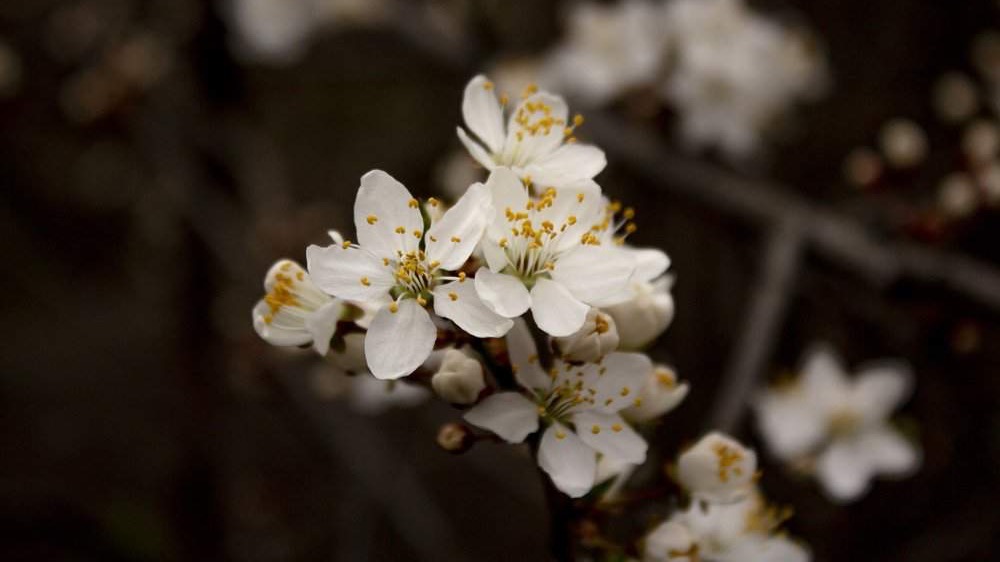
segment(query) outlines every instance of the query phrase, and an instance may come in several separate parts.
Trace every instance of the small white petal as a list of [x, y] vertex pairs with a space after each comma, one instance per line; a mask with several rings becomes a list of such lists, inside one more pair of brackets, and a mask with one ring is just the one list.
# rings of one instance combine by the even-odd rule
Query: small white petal
[[325, 248], [311, 244], [307, 249], [307, 267], [315, 285], [324, 291], [344, 299], [358, 301], [381, 301], [395, 283], [390, 269], [384, 265], [383, 260], [364, 249], [355, 247], [344, 248], [337, 245], [332, 245]]
[[622, 298], [612, 299], [618, 302], [609, 302], [609, 297], [619, 295], [628, 298], [626, 290], [635, 268], [635, 260], [627, 253], [599, 246], [581, 245], [558, 259], [551, 273], [552, 279], [567, 288], [574, 297], [584, 302], [597, 306], [617, 304]]
[[567, 336], [578, 330], [583, 324], [590, 307], [577, 299], [561, 284], [545, 278], [539, 278], [531, 291], [531, 309], [534, 320], [541, 329], [552, 336]]
[[508, 235], [508, 223], [505, 216], [506, 210], [519, 211], [525, 209], [529, 199], [527, 190], [516, 173], [509, 168], [503, 167], [498, 167], [491, 172], [485, 184], [490, 194], [494, 211], [492, 220], [488, 230], [490, 238], [495, 241], [500, 238]]
[[[514, 155], [517, 155], [515, 163], [521, 165], [536, 162], [556, 150], [564, 141], [564, 129], [568, 115], [568, 108], [563, 98], [546, 92], [540, 92], [523, 100], [510, 115], [507, 126], [507, 137], [503, 152], [506, 161], [515, 160]], [[517, 120], [526, 117], [531, 124], [549, 116], [556, 121], [562, 121], [563, 125], [554, 125], [547, 129], [541, 129], [534, 132], [523, 131]], [[529, 105], [539, 109], [533, 112], [528, 109]], [[542, 108], [547, 108], [548, 112], [543, 114]], [[517, 132], [522, 132], [521, 139], [518, 138]]]
[[645, 460], [648, 443], [617, 414], [603, 414], [591, 411], [582, 411], [573, 415], [573, 422], [582, 441], [604, 455], [631, 464], [641, 464]]
[[522, 387], [531, 390], [548, 390], [552, 384], [552, 379], [541, 367], [536, 346], [529, 329], [522, 318], [513, 319], [514, 325], [506, 337], [507, 350], [516, 380]]
[[498, 314], [508, 318], [515, 318], [527, 311], [531, 304], [531, 297], [521, 280], [513, 276], [500, 273], [495, 273], [488, 268], [481, 268], [476, 273], [474, 282], [476, 291], [486, 306]]
[[746, 498], [752, 490], [754, 477], [757, 467], [756, 453], [729, 437], [717, 432], [711, 432], [680, 456], [677, 465], [677, 480], [695, 497], [713, 503], [733, 503]]
[[677, 521], [669, 520], [657, 526], [646, 538], [645, 542], [643, 562], [694, 562], [691, 557], [677, 555], [677, 553], [698, 552], [694, 549], [697, 539], [686, 525]]
[[[419, 209], [412, 204], [413, 198], [409, 191], [399, 182], [382, 170], [373, 170], [362, 176], [354, 207], [354, 220], [359, 243], [363, 248], [381, 257], [395, 258], [397, 250], [412, 251], [418, 248], [419, 238], [414, 236], [414, 232], [423, 233], [423, 220]], [[401, 227], [402, 233], [395, 231]]]
[[492, 311], [482, 300], [478, 294], [474, 282], [467, 280], [451, 282], [434, 288], [434, 310], [437, 315], [451, 320], [467, 333], [479, 338], [496, 338], [504, 336], [513, 326], [513, 321]]
[[917, 468], [920, 462], [920, 452], [911, 442], [887, 425], [880, 425], [865, 430], [858, 438], [857, 446], [864, 451], [869, 463], [877, 473], [898, 476], [907, 475]]
[[830, 497], [839, 502], [848, 502], [858, 499], [868, 490], [873, 473], [873, 468], [870, 463], [865, 451], [858, 447], [855, 441], [848, 439], [837, 439], [817, 459], [816, 476]]
[[818, 344], [807, 352], [802, 369], [801, 385], [808, 398], [816, 406], [821, 408], [840, 407], [848, 397], [850, 390], [850, 383], [840, 359], [830, 347], [824, 344]]
[[467, 85], [463, 94], [462, 109], [463, 119], [471, 132], [476, 135], [491, 152], [498, 152], [502, 149], [505, 137], [502, 109], [496, 97], [493, 85], [485, 76], [477, 75]]
[[912, 390], [912, 374], [908, 366], [902, 362], [890, 361], [881, 361], [861, 368], [856, 377], [853, 390], [854, 401], [867, 423], [872, 423], [883, 421], [908, 397]]
[[542, 158], [532, 163], [528, 170], [532, 177], [533, 182], [543, 185], [562, 186], [583, 179], [591, 179], [603, 170], [607, 163], [605, 155], [602, 150], [593, 145], [575, 144], [565, 144]]
[[754, 407], [757, 417], [758, 426], [771, 453], [782, 460], [790, 461], [808, 454], [826, 438], [828, 429], [827, 412], [817, 408], [804, 397], [801, 389], [791, 388], [766, 391], [755, 400]]
[[520, 443], [530, 434], [537, 430], [539, 421], [538, 406], [517, 392], [502, 392], [488, 397], [465, 413], [464, 419], [474, 425], [491, 431], [505, 440], [512, 443]]
[[315, 311], [305, 319], [305, 324], [306, 328], [311, 334], [314, 348], [321, 356], [325, 356], [329, 349], [330, 341], [336, 331], [337, 323], [342, 315], [344, 308], [343, 302], [338, 300], [333, 300]]
[[466, 261], [472, 253], [482, 236], [486, 226], [488, 218], [492, 217], [492, 210], [489, 194], [484, 185], [477, 182], [450, 208], [445, 212], [444, 216], [429, 228], [425, 243], [428, 260], [432, 262], [437, 261], [441, 269], [451, 271], [459, 269]]
[[412, 299], [399, 300], [397, 311], [393, 313], [389, 305], [382, 307], [373, 320], [365, 338], [365, 355], [371, 372], [377, 378], [385, 380], [397, 379], [408, 375], [418, 368], [427, 358], [432, 350], [437, 336], [437, 330], [427, 311]]
[[633, 277], [633, 281], [650, 282], [659, 277], [670, 267], [670, 258], [663, 251], [654, 248], [630, 249], [630, 250], [635, 260], [636, 268]]
[[755, 533], [745, 535], [734, 544], [727, 549], [723, 562], [810, 562], [809, 552], [804, 548], [786, 537], [778, 535], [772, 536], [760, 535]]
[[551, 478], [557, 488], [568, 495], [575, 498], [583, 496], [593, 487], [596, 476], [596, 453], [573, 432], [556, 421], [543, 434], [538, 452], [538, 464]]
[[588, 364], [583, 366], [585, 386], [594, 389], [595, 410], [607, 414], [614, 414], [629, 406], [633, 405], [653, 368], [650, 358], [642, 353], [615, 352], [606, 356], [600, 365]]
[[272, 313], [270, 307], [264, 300], [260, 300], [255, 306], [252, 313], [254, 329], [259, 336], [271, 345], [280, 346], [299, 346], [309, 344], [313, 336], [299, 326], [287, 326], [273, 320], [269, 323], [264, 319]]
[[496, 165], [491, 156], [479, 143], [474, 140], [460, 127], [456, 127], [457, 134], [461, 142], [465, 147], [473, 158], [481, 165], [487, 169], [493, 169]]

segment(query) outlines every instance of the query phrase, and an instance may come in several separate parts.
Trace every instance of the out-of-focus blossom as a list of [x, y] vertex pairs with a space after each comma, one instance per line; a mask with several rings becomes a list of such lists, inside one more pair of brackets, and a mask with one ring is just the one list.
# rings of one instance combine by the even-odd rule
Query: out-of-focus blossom
[[492, 198], [494, 217], [483, 238], [482, 247], [488, 266], [480, 268], [476, 273], [475, 284], [479, 296], [491, 310], [507, 318], [519, 317], [530, 309], [537, 326], [552, 336], [568, 336], [581, 328], [591, 306], [611, 305], [621, 298], [635, 267], [634, 260], [602, 242], [592, 229], [600, 229], [604, 221], [600, 188], [590, 180], [560, 189], [549, 188], [539, 197], [532, 197], [519, 178], [509, 168], [497, 168], [491, 173], [486, 185]]
[[859, 147], [851, 151], [845, 159], [843, 172], [846, 180], [855, 186], [860, 187], [868, 187], [875, 183], [882, 174], [884, 167], [882, 157], [875, 151], [866, 147]]
[[253, 326], [259, 336], [272, 345], [283, 346], [302, 346], [310, 343], [319, 355], [326, 355], [339, 320], [345, 311], [343, 302], [325, 294], [316, 286], [308, 274], [295, 261], [281, 260], [274, 264], [267, 273], [264, 284], [266, 295], [253, 309]]
[[962, 140], [963, 153], [968, 157], [973, 165], [979, 166], [994, 161], [1000, 151], [1000, 128], [995, 121], [984, 119], [978, 119], [965, 128]]
[[605, 167], [606, 161], [603, 151], [593, 146], [576, 143], [572, 132], [584, 121], [578, 114], [571, 121], [566, 103], [561, 97], [531, 88], [526, 89], [522, 100], [504, 123], [504, 110], [510, 102], [506, 97], [496, 98], [495, 84], [480, 74], [473, 78], [466, 87], [462, 104], [462, 113], [467, 129], [457, 128], [459, 138], [468, 151], [481, 165], [492, 171], [499, 167], [509, 167], [520, 177], [543, 187], [561, 187], [591, 179]]
[[471, 282], [466, 283], [464, 275], [444, 275], [463, 266], [475, 248], [485, 228], [491, 208], [489, 194], [481, 183], [472, 186], [462, 198], [425, 232], [419, 203], [404, 186], [383, 171], [375, 170], [362, 177], [355, 205], [354, 220], [360, 244], [335, 244], [324, 248], [314, 245], [307, 249], [308, 266], [318, 287], [338, 297], [379, 307], [365, 337], [365, 355], [372, 374], [381, 379], [396, 379], [410, 374], [428, 357], [437, 338], [437, 327], [425, 308], [433, 298], [435, 313], [456, 323], [460, 328], [477, 337], [500, 337], [509, 329], [511, 321], [489, 311], [479, 299]]
[[679, 456], [677, 467], [677, 480], [694, 498], [712, 503], [732, 503], [745, 499], [753, 490], [757, 467], [756, 453], [726, 435], [712, 431]]
[[446, 193], [454, 199], [460, 198], [472, 184], [482, 181], [484, 175], [481, 167], [465, 151], [457, 150], [450, 154], [438, 164], [435, 175], [438, 183]]
[[983, 193], [987, 203], [994, 205], [1000, 204], [1000, 162], [994, 161], [985, 167], [978, 175], [978, 180], [983, 189]]
[[430, 391], [418, 385], [399, 380], [386, 381], [377, 379], [369, 375], [358, 375], [353, 377], [348, 396], [350, 407], [357, 412], [368, 415], [377, 415], [393, 408], [406, 408], [418, 405], [427, 400], [431, 395]]
[[644, 540], [643, 562], [808, 562], [811, 558], [808, 551], [778, 529], [787, 517], [787, 512], [767, 505], [759, 494], [755, 494], [740, 502], [732, 504], [693, 504], [685, 510], [679, 511], [653, 530]]
[[14, 49], [0, 39], [0, 99], [13, 96], [19, 89], [22, 78], [22, 74], [23, 70], [20, 58]]
[[539, 363], [538, 352], [526, 325], [519, 318], [506, 338], [512, 368], [518, 383], [528, 394], [508, 391], [491, 395], [465, 413], [468, 423], [490, 430], [509, 442], [518, 443], [539, 429], [540, 421], [547, 426], [542, 435], [538, 452], [538, 464], [551, 478], [557, 488], [573, 498], [583, 496], [594, 486], [597, 472], [597, 455], [601, 454], [625, 464], [639, 464], [645, 460], [647, 443], [618, 413], [632, 402], [651, 368], [650, 358], [638, 353], [611, 353], [599, 363], [589, 363], [579, 366], [556, 359], [550, 373], [544, 372]]
[[916, 165], [923, 161], [927, 154], [928, 146], [926, 135], [921, 127], [910, 119], [898, 118], [888, 121], [882, 128], [879, 135], [879, 145], [886, 160], [891, 166], [898, 168], [908, 168]]
[[564, 337], [556, 338], [555, 343], [564, 360], [580, 362], [596, 362], [605, 355], [617, 349], [619, 341], [619, 337], [613, 318], [595, 308], [591, 308], [582, 327], [574, 333]]
[[943, 120], [950, 123], [959, 123], [973, 116], [979, 110], [979, 97], [976, 86], [970, 78], [961, 72], [949, 72], [938, 79], [934, 86], [932, 98], [934, 108], [938, 116]]
[[976, 211], [979, 201], [977, 189], [972, 180], [968, 175], [962, 172], [955, 172], [945, 177], [941, 182], [938, 189], [938, 201], [940, 209], [948, 216], [954, 218], [961, 218], [969, 216]]
[[569, 14], [565, 39], [553, 52], [546, 64], [547, 74], [561, 88], [577, 97], [586, 105], [599, 105], [607, 102], [631, 88], [653, 84], [662, 68], [666, 46], [666, 30], [661, 17], [661, 8], [645, 0], [627, 0], [617, 4], [600, 4], [589, 2], [575, 5]]
[[678, 406], [688, 394], [689, 384], [679, 382], [675, 371], [670, 367], [663, 365], [656, 365], [647, 377], [646, 381], [639, 392], [638, 398], [635, 403], [622, 411], [622, 415], [628, 420], [634, 423], [641, 423], [658, 419]]
[[797, 381], [762, 392], [755, 404], [759, 427], [770, 451], [780, 459], [803, 466], [814, 465], [819, 482], [834, 500], [847, 502], [856, 499], [866, 492], [873, 477], [880, 474], [900, 476], [914, 471], [921, 461], [918, 449], [889, 425], [888, 418], [910, 393], [912, 377], [907, 366], [897, 363], [885, 362], [865, 368], [852, 380], [848, 378], [840, 361], [828, 348], [818, 347], [807, 355], [801, 376]]
[[466, 405], [475, 403], [486, 386], [482, 365], [478, 360], [455, 348], [449, 348], [444, 354], [438, 371], [432, 376], [431, 383], [436, 394], [449, 403]]

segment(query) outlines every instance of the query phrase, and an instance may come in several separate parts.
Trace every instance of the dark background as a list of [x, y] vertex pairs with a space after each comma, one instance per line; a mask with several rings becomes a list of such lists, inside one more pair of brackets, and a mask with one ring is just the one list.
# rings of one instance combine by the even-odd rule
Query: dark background
[[[302, 62], [279, 68], [239, 63], [227, 50], [227, 27], [212, 3], [190, 0], [7, 0], [0, 4], [0, 36], [21, 58], [22, 76], [18, 90], [0, 101], [0, 250], [8, 266], [0, 284], [0, 560], [543, 560], [546, 523], [540, 486], [530, 460], [514, 448], [484, 445], [456, 458], [434, 446], [435, 429], [458, 414], [440, 403], [366, 418], [317, 391], [314, 357], [277, 351], [254, 336], [249, 313], [269, 263], [285, 255], [302, 261], [305, 244], [324, 242], [326, 228], [347, 228], [359, 175], [375, 167], [387, 170], [421, 196], [435, 194], [434, 166], [458, 145], [454, 135], [463, 83], [494, 56], [543, 49], [558, 36], [558, 10], [552, 2], [456, 2], [466, 35], [457, 52], [416, 24], [334, 30], [317, 37]], [[834, 343], [851, 364], [883, 356], [906, 357], [918, 376], [916, 393], [901, 413], [925, 450], [924, 467], [914, 478], [878, 483], [866, 498], [848, 507], [832, 506], [810, 482], [796, 480], [766, 460], [764, 486], [775, 501], [795, 506], [790, 531], [812, 545], [816, 560], [944, 561], [997, 559], [1000, 491], [1000, 325], [995, 307], [935, 282], [911, 278], [873, 285], [850, 266], [807, 249], [794, 278], [765, 371], [771, 376], [794, 367], [803, 349], [818, 338]], [[879, 240], [917, 244], [941, 255], [965, 255], [995, 267], [1000, 256], [996, 213], [987, 212], [932, 237], [912, 235], [906, 217], [954, 157], [955, 131], [930, 127], [932, 154], [928, 169], [878, 193], [860, 193], [841, 181], [841, 160], [854, 145], [873, 143], [880, 123], [899, 114], [932, 123], [928, 92], [935, 78], [947, 70], [968, 68], [968, 46], [975, 33], [998, 24], [994, 3], [914, 0], [774, 0], [754, 5], [808, 22], [825, 42], [833, 78], [830, 95], [802, 111], [794, 135], [774, 148], [771, 164], [739, 169], [736, 175], [776, 181], [779, 191], [855, 221]], [[673, 259], [678, 317], [652, 354], [673, 364], [694, 389], [686, 403], [660, 426], [655, 440], [666, 460], [701, 432], [749, 310], [764, 258], [765, 228], [653, 180], [612, 157], [600, 180], [606, 191], [639, 208], [637, 243], [663, 247]], [[138, 37], [156, 46], [137, 70], [115, 58]], [[669, 142], [669, 112], [637, 126]], [[737, 433], [759, 446], [748, 423]], [[639, 526], [651, 523], [648, 509], [635, 513]], [[728, 168], [709, 154], [700, 165]]]

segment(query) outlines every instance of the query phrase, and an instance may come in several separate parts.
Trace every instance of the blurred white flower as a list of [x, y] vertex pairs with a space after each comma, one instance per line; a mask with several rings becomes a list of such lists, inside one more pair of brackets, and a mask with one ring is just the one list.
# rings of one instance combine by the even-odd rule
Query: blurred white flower
[[254, 329], [260, 337], [272, 345], [281, 346], [300, 346], [311, 344], [319, 355], [326, 355], [337, 325], [344, 311], [344, 302], [326, 295], [318, 288], [308, 274], [296, 263], [290, 260], [280, 260], [271, 267], [265, 277], [264, 287], [266, 294], [255, 306], [252, 313]]
[[731, 503], [743, 500], [752, 492], [756, 477], [757, 463], [756, 453], [735, 440], [717, 431], [708, 434], [680, 455], [677, 466], [677, 480], [694, 498], [711, 503]]
[[938, 189], [938, 202], [941, 209], [947, 216], [954, 218], [961, 218], [969, 216], [976, 211], [979, 203], [979, 197], [977, 189], [971, 178], [963, 172], [955, 172], [945, 177], [941, 182]]
[[605, 355], [617, 349], [619, 338], [614, 319], [605, 313], [595, 308], [591, 308], [587, 314], [584, 324], [574, 333], [564, 337], [556, 338], [555, 343], [564, 360], [579, 362], [595, 362]]
[[351, 382], [348, 393], [348, 400], [351, 408], [357, 412], [367, 415], [377, 415], [393, 408], [403, 408], [416, 406], [427, 400], [431, 395], [430, 391], [418, 385], [409, 383], [404, 380], [380, 380], [366, 374], [351, 377]]
[[654, 83], [663, 64], [666, 47], [667, 30], [662, 21], [660, 8], [645, 0], [627, 0], [617, 4], [600, 4], [592, 2], [574, 4], [568, 18], [565, 40], [550, 55], [546, 65], [552, 80], [587, 105], [600, 105], [608, 102], [628, 89]]
[[664, 365], [656, 365], [649, 373], [635, 403], [622, 411], [622, 415], [628, 420], [634, 423], [642, 423], [657, 419], [676, 408], [688, 394], [689, 384], [679, 382], [673, 369]]
[[673, 45], [674, 65], [661, 91], [666, 100], [680, 113], [682, 138], [694, 148], [715, 146], [732, 158], [744, 158], [760, 150], [761, 137], [795, 102], [812, 98], [825, 89], [826, 73], [824, 62], [808, 36], [801, 31], [789, 29], [753, 13], [740, 0], [675, 0], [666, 6], [666, 19]]
[[486, 226], [490, 210], [489, 194], [481, 183], [472, 186], [462, 198], [425, 232], [419, 203], [404, 186], [383, 171], [375, 170], [363, 175], [355, 204], [354, 220], [360, 244], [335, 244], [324, 248], [313, 245], [307, 249], [308, 266], [318, 287], [341, 298], [379, 306], [365, 337], [365, 355], [372, 374], [381, 379], [396, 379], [407, 375], [421, 365], [431, 352], [437, 336], [437, 327], [425, 308], [433, 298], [435, 314], [454, 321], [461, 328], [476, 337], [500, 337], [509, 329], [511, 322], [487, 309], [477, 296], [472, 283], [466, 283], [464, 274], [444, 275], [463, 266], [475, 248]]
[[674, 277], [665, 273], [671, 263], [668, 256], [658, 249], [638, 249], [620, 245], [620, 249], [630, 253], [635, 260], [636, 268], [629, 285], [629, 298], [620, 303], [603, 308], [615, 320], [622, 347], [626, 349], [640, 349], [662, 334], [670, 324], [674, 316], [675, 306], [671, 291]]
[[620, 463], [639, 464], [645, 460], [647, 444], [618, 413], [632, 402], [651, 367], [650, 358], [638, 353], [611, 353], [599, 363], [589, 363], [578, 366], [556, 359], [550, 374], [539, 366], [537, 350], [526, 325], [519, 318], [506, 338], [512, 368], [517, 381], [530, 397], [518, 392], [501, 392], [490, 396], [466, 412], [465, 419], [470, 423], [491, 431], [509, 442], [518, 443], [539, 429], [540, 420], [547, 425], [541, 438], [538, 453], [538, 465], [549, 475], [557, 488], [573, 498], [583, 496], [593, 487], [596, 478], [598, 453]]
[[647, 535], [644, 542], [643, 562], [807, 562], [812, 558], [807, 550], [778, 530], [787, 516], [786, 512], [767, 506], [762, 497], [756, 493], [743, 501], [731, 504], [692, 504], [688, 509], [677, 512]]
[[530, 309], [537, 325], [551, 336], [568, 336], [581, 328], [591, 306], [610, 305], [620, 301], [635, 267], [633, 259], [602, 242], [596, 233], [606, 227], [599, 186], [589, 180], [557, 190], [549, 187], [540, 197], [532, 197], [519, 178], [509, 168], [497, 168], [490, 175], [486, 185], [492, 198], [494, 214], [481, 245], [488, 267], [479, 268], [474, 282], [478, 294], [490, 309], [507, 318], [516, 318]]
[[911, 119], [897, 118], [886, 123], [882, 128], [879, 134], [879, 145], [888, 163], [897, 168], [906, 168], [915, 166], [924, 160], [928, 151], [928, 143], [926, 135], [921, 127]]
[[575, 127], [582, 123], [582, 117], [578, 115], [570, 120], [566, 103], [561, 97], [545, 92], [538, 92], [531, 88], [526, 89], [524, 98], [512, 112], [507, 123], [504, 122], [504, 109], [509, 103], [505, 96], [498, 101], [495, 92], [495, 84], [479, 74], [471, 80], [466, 87], [462, 104], [462, 113], [468, 132], [458, 126], [457, 133], [464, 146], [478, 162], [491, 171], [499, 167], [509, 167], [521, 178], [528, 178], [537, 185], [559, 187], [591, 179], [605, 167], [606, 161], [603, 151], [591, 145], [578, 144], [572, 136]]
[[934, 108], [940, 118], [951, 123], [956, 123], [966, 120], [977, 112], [979, 108], [979, 96], [976, 85], [969, 77], [960, 72], [949, 72], [938, 79], [933, 88], [932, 97]]
[[1000, 128], [995, 121], [988, 119], [978, 119], [967, 126], [963, 132], [962, 145], [963, 152], [971, 161], [973, 165], [980, 166], [993, 161], [1000, 152]]
[[438, 370], [431, 379], [431, 384], [436, 394], [449, 403], [466, 405], [475, 403], [481, 393], [486, 387], [483, 368], [478, 360], [455, 348], [449, 348], [445, 352]]
[[759, 427], [769, 449], [778, 458], [792, 463], [814, 458], [817, 478], [830, 496], [836, 501], [852, 501], [866, 492], [873, 477], [880, 474], [899, 476], [911, 473], [921, 462], [918, 449], [888, 424], [888, 417], [911, 393], [912, 375], [904, 363], [882, 362], [862, 369], [853, 380], [848, 378], [838, 357], [827, 347], [817, 347], [807, 355], [799, 380], [762, 392], [755, 404]]

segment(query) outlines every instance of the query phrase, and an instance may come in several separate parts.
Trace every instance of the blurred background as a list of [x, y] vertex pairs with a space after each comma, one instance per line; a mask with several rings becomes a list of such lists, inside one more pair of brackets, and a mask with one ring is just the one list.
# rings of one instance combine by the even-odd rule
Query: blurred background
[[[357, 178], [372, 168], [385, 169], [421, 196], [444, 194], [471, 160], [455, 161], [462, 87], [478, 71], [533, 74], [544, 85], [571, 30], [573, 2], [256, 0], [4, 0], [0, 9], [0, 248], [13, 267], [0, 281], [3, 304], [0, 374], [0, 560], [544, 560], [547, 516], [532, 461], [514, 448], [482, 444], [463, 456], [450, 456], [435, 446], [436, 429], [459, 413], [435, 401], [389, 405], [347, 388], [312, 356], [269, 347], [254, 334], [249, 317], [267, 267], [280, 257], [304, 260], [305, 245], [327, 241], [327, 228], [349, 230]], [[610, 165], [597, 179], [608, 193], [638, 208], [636, 244], [663, 247], [673, 259], [677, 319], [651, 353], [692, 383], [692, 394], [656, 431], [653, 470], [719, 418], [719, 399], [746, 375], [760, 382], [793, 370], [804, 349], [817, 339], [833, 343], [851, 364], [882, 357], [905, 357], [917, 375], [916, 391], [901, 413], [924, 450], [923, 468], [911, 479], [879, 482], [861, 502], [841, 507], [764, 457], [764, 486], [773, 500], [796, 509], [788, 529], [811, 545], [815, 560], [945, 561], [997, 559], [1000, 548], [1000, 257], [996, 178], [969, 170], [993, 170], [997, 147], [991, 72], [1000, 64], [999, 11], [993, 1], [766, 0], [747, 3], [756, 13], [806, 34], [812, 68], [822, 68], [822, 91], [782, 108], [780, 122], [748, 150], [719, 149], [678, 132], [689, 111], [674, 97], [658, 95], [661, 72], [597, 101], [567, 84], [562, 90], [588, 120], [576, 135], [605, 149]], [[971, 128], [942, 118], [963, 99], [940, 80], [957, 72], [982, 93]], [[760, 446], [749, 415], [726, 421], [736, 435]], [[766, 74], [772, 61], [762, 57], [739, 67]], [[649, 509], [633, 515], [637, 526], [650, 524]]]

